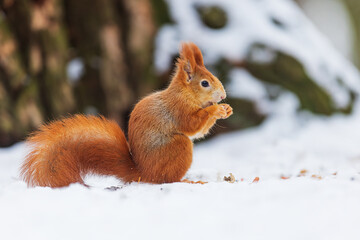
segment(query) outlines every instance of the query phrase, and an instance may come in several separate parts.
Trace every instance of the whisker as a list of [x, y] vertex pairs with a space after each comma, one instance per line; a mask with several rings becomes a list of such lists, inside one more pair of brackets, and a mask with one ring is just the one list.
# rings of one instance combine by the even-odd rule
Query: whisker
[[221, 126], [223, 125], [216, 124], [216, 127], [223, 128], [221, 129], [226, 129], [228, 127], [224, 126]]

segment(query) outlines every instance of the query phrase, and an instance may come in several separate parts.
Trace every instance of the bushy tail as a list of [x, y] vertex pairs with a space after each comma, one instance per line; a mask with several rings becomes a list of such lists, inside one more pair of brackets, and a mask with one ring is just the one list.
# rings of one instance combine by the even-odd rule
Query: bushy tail
[[38, 186], [61, 187], [77, 182], [84, 184], [82, 176], [89, 173], [104, 175], [113, 175], [127, 182], [139, 180], [140, 175], [131, 157], [127, 141], [121, 128], [113, 121], [108, 120], [103, 117], [76, 115], [73, 117], [56, 121], [42, 127], [26, 140], [32, 151], [27, 156], [21, 168], [21, 176], [29, 186]]

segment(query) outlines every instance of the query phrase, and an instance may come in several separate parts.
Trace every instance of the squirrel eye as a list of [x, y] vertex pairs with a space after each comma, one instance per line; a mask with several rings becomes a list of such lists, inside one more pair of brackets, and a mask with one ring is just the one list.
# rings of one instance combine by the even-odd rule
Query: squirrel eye
[[205, 80], [201, 82], [201, 86], [204, 87], [209, 87], [209, 82]]

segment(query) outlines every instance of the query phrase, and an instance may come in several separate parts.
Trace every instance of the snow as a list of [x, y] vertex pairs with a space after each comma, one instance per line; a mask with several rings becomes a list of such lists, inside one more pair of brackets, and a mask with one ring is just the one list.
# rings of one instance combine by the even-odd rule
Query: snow
[[[22, 142], [10, 148], [0, 150], [0, 239], [142, 239], [146, 238], [167, 239], [309, 239], [359, 239], [360, 235], [358, 225], [360, 221], [360, 149], [357, 144], [360, 137], [360, 106], [356, 106], [354, 114], [349, 117], [340, 115], [329, 118], [322, 118], [303, 113], [299, 115], [294, 110], [299, 103], [292, 94], [284, 94], [274, 103], [275, 113], [258, 128], [222, 135], [206, 142], [195, 144], [193, 165], [187, 175], [188, 179], [207, 181], [204, 185], [180, 183], [155, 185], [134, 183], [125, 185], [111, 177], [88, 177], [86, 182], [93, 186], [90, 190], [78, 184], [63, 189], [37, 188], [27, 188], [25, 183], [18, 178], [18, 169], [26, 152], [26, 148]], [[222, 180], [232, 172], [238, 181], [234, 183], [229, 183]], [[104, 189], [111, 186], [120, 186], [119, 190], [111, 191]], [[303, 169], [307, 170], [306, 176], [298, 176]], [[260, 177], [259, 183], [251, 183], [255, 177]], [[281, 176], [290, 177], [284, 181]]]
[[74, 58], [68, 63], [67, 68], [67, 75], [72, 84], [78, 82], [83, 75], [85, 70], [84, 69], [84, 64], [81, 58]]
[[[240, 62], [245, 59], [251, 46], [255, 43], [265, 44], [267, 47], [284, 52], [293, 56], [301, 62], [310, 76], [323, 88], [329, 93], [338, 108], [347, 106], [351, 100], [348, 88], [360, 94], [360, 76], [358, 70], [344, 57], [337, 52], [331, 44], [312, 24], [292, 0], [264, 0], [260, 1], [246, 0], [239, 1], [235, 0], [167, 0], [169, 7], [170, 13], [175, 23], [161, 28], [156, 39], [155, 65], [159, 72], [165, 71], [170, 67], [172, 58], [178, 51], [179, 43], [183, 41], [193, 41], [203, 50], [205, 64], [213, 64], [223, 57], [231, 61]], [[210, 29], [202, 23], [196, 9], [198, 5], [205, 6], [219, 5], [228, 15], [228, 24], [223, 29]], [[265, 51], [254, 54], [256, 61], [263, 62], [270, 61], [273, 56], [266, 48]], [[273, 23], [272, 19], [276, 19], [281, 26]], [[343, 84], [337, 80], [342, 78]]]
[[355, 39], [353, 28], [354, 28], [352, 20], [344, 1], [340, 0], [300, 0], [299, 3], [306, 14], [316, 26], [331, 42], [341, 53], [349, 59], [355, 59], [354, 49], [355, 43]]
[[[235, 69], [230, 71], [230, 83], [226, 85], [227, 92], [228, 96], [236, 98], [246, 99], [255, 102], [257, 109], [257, 111], [266, 114], [273, 113], [272, 106], [273, 106], [272, 102], [268, 100], [268, 94], [262, 82], [254, 77], [245, 70], [241, 69]], [[269, 83], [268, 86], [272, 86]]]

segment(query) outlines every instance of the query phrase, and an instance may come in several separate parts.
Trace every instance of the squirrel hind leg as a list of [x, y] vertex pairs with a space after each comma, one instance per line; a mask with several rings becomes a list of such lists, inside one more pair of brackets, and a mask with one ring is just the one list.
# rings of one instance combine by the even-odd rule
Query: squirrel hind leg
[[138, 162], [143, 163], [139, 166], [141, 170], [141, 177], [142, 177], [140, 181], [144, 182], [155, 183], [165, 183], [180, 182], [185, 175], [187, 171], [190, 167], [192, 162], [192, 150], [193, 144], [187, 136], [181, 135], [174, 135], [170, 142], [158, 148], [154, 151], [148, 152], [146, 158], [138, 159]]
[[85, 186], [87, 186], [82, 179], [80, 170], [76, 164], [76, 162], [72, 155], [65, 150], [56, 153], [48, 154], [48, 156], [44, 156], [41, 152], [35, 151], [32, 152], [27, 156], [25, 161], [21, 168], [21, 175], [25, 182], [30, 186], [39, 186], [56, 188], [63, 187], [67, 186], [73, 183], [79, 183]]

